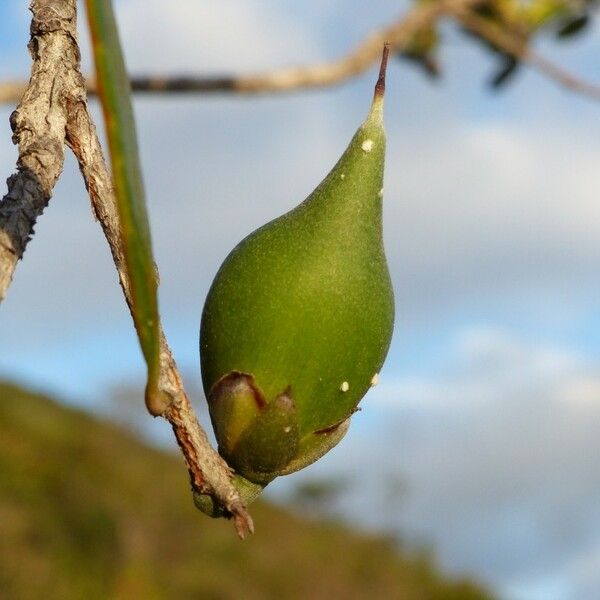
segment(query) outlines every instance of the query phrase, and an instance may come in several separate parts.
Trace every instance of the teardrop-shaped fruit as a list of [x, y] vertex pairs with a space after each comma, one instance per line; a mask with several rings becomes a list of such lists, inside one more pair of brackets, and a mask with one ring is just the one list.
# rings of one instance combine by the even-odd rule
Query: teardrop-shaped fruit
[[203, 311], [200, 339], [202, 378], [220, 451], [237, 474], [263, 486], [275, 477], [296, 470], [319, 458], [343, 437], [356, 406], [375, 380], [387, 353], [393, 329], [394, 299], [382, 241], [382, 201], [385, 142], [382, 117], [386, 50], [370, 113], [331, 172], [301, 205], [250, 234], [226, 258], [211, 287]]

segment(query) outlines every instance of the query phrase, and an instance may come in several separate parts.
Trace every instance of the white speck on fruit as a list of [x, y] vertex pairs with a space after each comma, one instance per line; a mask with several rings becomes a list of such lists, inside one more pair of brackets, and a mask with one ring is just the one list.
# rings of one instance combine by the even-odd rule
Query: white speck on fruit
[[340, 391], [343, 392], [347, 392], [349, 389], [349, 383], [346, 381], [344, 381], [340, 386]]
[[374, 145], [374, 144], [373, 140], [369, 139], [367, 139], [362, 143], [361, 147], [363, 151], [367, 153], [371, 151]]
[[289, 433], [291, 430], [291, 426], [288, 426], [284, 428], [284, 432], [287, 433]]
[[384, 188], [381, 188], [378, 194], [379, 198], [382, 198], [384, 193]]
[[342, 180], [345, 179], [345, 173], [341, 173], [340, 177]]
[[373, 387], [377, 385], [379, 381], [379, 374], [377, 373], [375, 373], [372, 378], [370, 382], [370, 385]]

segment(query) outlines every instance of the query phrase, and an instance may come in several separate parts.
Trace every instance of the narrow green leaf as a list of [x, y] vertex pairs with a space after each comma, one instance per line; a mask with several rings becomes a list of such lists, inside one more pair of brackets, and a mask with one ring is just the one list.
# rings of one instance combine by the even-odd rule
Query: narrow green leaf
[[154, 415], [162, 413], [166, 405], [158, 389], [159, 363], [159, 324], [156, 277], [152, 252], [150, 230], [145, 206], [144, 191], [137, 145], [137, 140], [131, 100], [131, 91], [122, 53], [111, 0], [86, 0], [87, 13], [92, 40], [99, 94], [103, 109], [111, 159], [113, 180], [116, 196], [122, 242], [131, 289], [132, 303], [132, 314], [140, 343], [148, 369], [148, 380], [146, 390], [146, 403], [149, 411]]

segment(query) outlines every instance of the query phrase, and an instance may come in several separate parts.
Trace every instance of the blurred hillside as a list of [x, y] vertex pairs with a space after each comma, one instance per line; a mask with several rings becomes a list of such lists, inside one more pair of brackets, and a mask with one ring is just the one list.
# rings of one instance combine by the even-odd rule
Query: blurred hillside
[[387, 540], [355, 533], [339, 525], [307, 522], [263, 503], [252, 509], [258, 532], [245, 542], [238, 541], [229, 523], [208, 520], [193, 509], [185, 470], [179, 458], [146, 446], [124, 430], [10, 385], [0, 383], [0, 597], [4, 599], [64, 599], [245, 598], [396, 598], [406, 600], [473, 600], [491, 597], [469, 581], [451, 581], [439, 573], [430, 558], [403, 555]]

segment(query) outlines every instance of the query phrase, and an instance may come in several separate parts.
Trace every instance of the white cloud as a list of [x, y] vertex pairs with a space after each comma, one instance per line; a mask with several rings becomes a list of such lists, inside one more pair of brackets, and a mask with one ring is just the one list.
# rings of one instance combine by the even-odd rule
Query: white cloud
[[124, 0], [118, 4], [117, 13], [130, 68], [137, 71], [151, 72], [182, 71], [202, 72], [255, 70], [275, 67], [284, 64], [293, 58], [304, 60], [313, 60], [319, 57], [320, 47], [305, 24], [282, 11], [274, 4], [236, 0], [222, 0], [217, 7], [212, 3], [193, 0], [180, 0], [166, 4], [160, 0]]
[[[563, 125], [550, 131], [539, 125], [526, 126], [484, 122], [458, 130], [451, 126], [440, 136], [433, 131], [403, 139], [400, 125], [391, 145], [386, 182], [386, 237], [399, 292], [398, 297], [407, 310], [447, 307], [468, 294], [474, 302], [504, 295], [512, 303], [531, 304], [532, 289], [550, 288], [546, 301], [549, 311], [555, 314], [559, 304], [566, 309], [580, 301], [577, 281], [598, 289], [592, 273], [600, 268], [597, 240], [600, 236], [600, 207], [596, 199], [597, 165], [600, 161], [600, 129], [593, 135]], [[546, 310], [537, 303], [534, 313]]]
[[[445, 377], [433, 381], [430, 375], [397, 377], [391, 372], [369, 396], [369, 405], [374, 404], [383, 409], [434, 411], [456, 412], [464, 409], [471, 410], [475, 407], [490, 406], [504, 399], [508, 395], [521, 394], [533, 386], [537, 395], [542, 382], [549, 394], [559, 389], [558, 397], [575, 405], [591, 404], [597, 381], [593, 378], [582, 379], [582, 359], [579, 354], [554, 345], [525, 340], [500, 329], [482, 328], [471, 328], [463, 331], [457, 336], [450, 348], [450, 357], [446, 359]], [[596, 399], [600, 405], [600, 396]]]
[[584, 409], [596, 409], [600, 403], [600, 376], [590, 376], [592, 375], [573, 381], [567, 381], [562, 389], [558, 393], [558, 397], [564, 401], [567, 405]]

